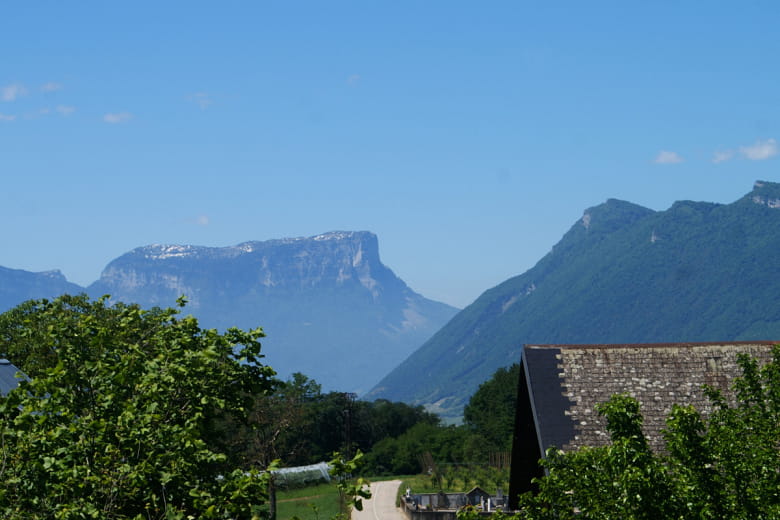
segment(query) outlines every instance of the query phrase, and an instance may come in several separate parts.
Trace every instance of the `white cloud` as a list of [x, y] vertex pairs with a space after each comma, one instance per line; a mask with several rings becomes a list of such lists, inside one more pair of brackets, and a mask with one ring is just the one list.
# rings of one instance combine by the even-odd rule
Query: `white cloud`
[[118, 113], [106, 113], [103, 118], [104, 122], [112, 124], [117, 124], [125, 122], [133, 118], [133, 114], [126, 112], [122, 112]]
[[8, 102], [15, 101], [19, 97], [25, 95], [27, 92], [26, 88], [20, 84], [16, 83], [5, 86], [0, 89], [0, 98], [4, 101]]
[[209, 217], [206, 215], [201, 215], [197, 217], [196, 222], [199, 226], [203, 226], [204, 227], [209, 225], [210, 221]]
[[673, 164], [683, 162], [683, 158], [675, 152], [663, 150], [659, 152], [654, 161], [657, 164]]
[[13, 121], [17, 118], [16, 117], [15, 115], [8, 115], [0, 113], [0, 121]]
[[758, 141], [754, 144], [750, 146], [744, 146], [740, 147], [740, 153], [746, 158], [750, 160], [764, 160], [772, 157], [778, 153], [778, 149], [777, 142], [772, 138], [762, 141]]
[[360, 80], [361, 80], [361, 76], [358, 74], [351, 74], [347, 79], [347, 84], [353, 86], [357, 85]]
[[71, 106], [62, 105], [58, 105], [55, 110], [60, 114], [67, 117], [76, 111], [75, 107]]
[[192, 102], [196, 104], [203, 110], [209, 107], [213, 102], [209, 95], [204, 92], [200, 92], [189, 95], [187, 99]]
[[43, 92], [52, 92], [60, 90], [63, 88], [62, 84], [54, 82], [48, 82], [41, 86], [40, 89]]
[[717, 164], [723, 162], [730, 160], [734, 154], [733, 150], [726, 150], [724, 151], [716, 151], [713, 156], [712, 162]]

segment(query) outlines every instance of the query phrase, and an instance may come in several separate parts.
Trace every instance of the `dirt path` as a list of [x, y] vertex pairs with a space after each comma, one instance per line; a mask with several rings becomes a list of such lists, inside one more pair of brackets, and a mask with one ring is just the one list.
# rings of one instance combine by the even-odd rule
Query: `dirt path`
[[407, 520], [407, 518], [395, 504], [397, 492], [401, 482], [400, 480], [376, 482], [371, 484], [372, 499], [363, 501], [363, 511], [352, 510], [351, 520]]

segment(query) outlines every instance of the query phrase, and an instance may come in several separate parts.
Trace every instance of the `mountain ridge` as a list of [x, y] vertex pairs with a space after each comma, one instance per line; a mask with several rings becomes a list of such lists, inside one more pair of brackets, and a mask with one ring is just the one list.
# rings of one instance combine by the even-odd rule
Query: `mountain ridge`
[[[85, 288], [67, 282], [60, 272], [37, 274], [0, 268], [0, 287], [12, 288], [18, 279], [33, 280], [41, 286], [41, 290], [29, 291], [30, 282], [0, 301], [1, 311], [31, 298], [52, 298], [64, 292], [85, 292], [94, 297], [110, 295], [110, 300], [137, 303], [145, 308], [173, 306], [182, 294], [189, 300], [185, 313], [194, 314], [205, 327], [224, 328], [235, 326], [246, 328], [262, 327], [268, 336], [262, 341], [267, 362], [283, 377], [299, 371], [315, 379], [326, 389], [363, 393], [443, 325], [457, 311], [454, 307], [427, 299], [413, 290], [381, 262], [377, 235], [366, 231], [334, 231], [314, 236], [243, 242], [234, 246], [218, 247], [174, 244], [151, 244], [135, 248], [109, 262], [97, 280]], [[47, 287], [46, 281], [59, 282]]]
[[780, 310], [773, 297], [780, 289], [780, 262], [773, 261], [780, 246], [780, 184], [758, 181], [751, 192], [731, 204], [679, 201], [665, 211], [655, 211], [627, 202], [614, 199], [587, 209], [563, 237], [534, 267], [484, 292], [367, 394], [367, 398], [385, 398], [425, 405], [443, 415], [457, 417], [468, 396], [498, 368], [517, 362], [523, 343], [636, 343], [780, 338]]
[[317, 380], [326, 389], [338, 389], [362, 394], [429, 337], [455, 313], [455, 308], [427, 299], [413, 290], [380, 261], [377, 235], [366, 231], [334, 231], [314, 236], [243, 242], [234, 246], [216, 247], [169, 244], [153, 244], [136, 248], [110, 262], [97, 281], [86, 288], [87, 293], [94, 297], [110, 293], [112, 300], [135, 302], [144, 307], [171, 306], [181, 294], [189, 300], [187, 311], [197, 316], [204, 326], [217, 328], [262, 326], [267, 335], [263, 343], [268, 363], [284, 377], [294, 372], [301, 372]]
[[67, 280], [60, 270], [51, 270], [39, 272], [33, 272], [20, 269], [14, 269], [0, 266], [0, 313], [26, 300], [36, 298], [49, 298], [67, 292], [83, 292], [84, 288]]

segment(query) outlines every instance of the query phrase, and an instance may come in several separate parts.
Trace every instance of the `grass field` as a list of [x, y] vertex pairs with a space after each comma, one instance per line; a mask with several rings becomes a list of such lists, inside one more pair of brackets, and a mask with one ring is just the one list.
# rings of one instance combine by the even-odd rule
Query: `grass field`
[[277, 490], [277, 520], [289, 520], [296, 517], [302, 520], [328, 520], [339, 513], [339, 495], [335, 482], [286, 491]]
[[[339, 494], [335, 484], [331, 483], [284, 491], [277, 490], [277, 520], [289, 520], [296, 517], [302, 520], [329, 520], [339, 513]], [[395, 478], [408, 478], [406, 477], [379, 477], [368, 479], [372, 481], [389, 480]], [[416, 477], [408, 477], [412, 480]]]

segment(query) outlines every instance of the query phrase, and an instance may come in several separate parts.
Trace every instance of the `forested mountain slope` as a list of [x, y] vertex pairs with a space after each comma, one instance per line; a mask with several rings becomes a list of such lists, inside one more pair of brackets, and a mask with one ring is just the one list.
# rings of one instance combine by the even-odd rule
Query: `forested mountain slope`
[[485, 292], [377, 385], [367, 396], [424, 404], [445, 415], [459, 416], [470, 394], [498, 368], [517, 361], [523, 344], [536, 343], [684, 342], [753, 339], [780, 340], [780, 183], [756, 182], [753, 191], [730, 205], [683, 201], [659, 212], [614, 199], [587, 210], [555, 247], [531, 269]]

